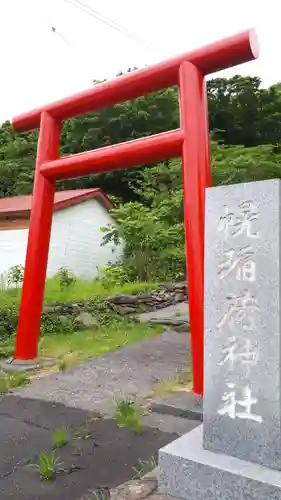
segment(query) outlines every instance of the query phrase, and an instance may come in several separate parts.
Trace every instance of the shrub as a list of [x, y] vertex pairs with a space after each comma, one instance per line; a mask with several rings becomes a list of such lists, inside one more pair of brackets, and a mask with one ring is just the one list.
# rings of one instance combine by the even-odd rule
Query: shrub
[[102, 281], [105, 287], [109, 289], [110, 288], [117, 285], [122, 285], [129, 282], [129, 278], [128, 273], [123, 265], [120, 263], [121, 264], [107, 265], [102, 268], [102, 275], [103, 273]]
[[4, 339], [3, 340], [7, 339], [13, 335], [16, 330], [18, 321], [18, 307], [16, 304], [12, 304], [14, 305], [6, 306], [0, 309], [0, 339]]
[[8, 284], [9, 286], [16, 285], [17, 288], [22, 284], [24, 276], [24, 267], [21, 265], [16, 265], [9, 269], [7, 277]]
[[76, 278], [73, 272], [69, 269], [65, 267], [61, 267], [59, 270], [58, 277], [59, 275], [60, 288], [62, 291], [68, 289], [74, 285], [76, 281]]

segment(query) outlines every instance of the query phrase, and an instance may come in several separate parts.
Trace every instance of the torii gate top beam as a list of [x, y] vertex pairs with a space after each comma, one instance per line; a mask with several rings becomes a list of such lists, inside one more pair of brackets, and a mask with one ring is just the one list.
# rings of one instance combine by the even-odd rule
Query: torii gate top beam
[[41, 112], [46, 111], [56, 119], [61, 121], [108, 106], [128, 100], [178, 84], [179, 69], [184, 60], [194, 64], [203, 75], [209, 74], [250, 61], [258, 57], [259, 48], [255, 30], [248, 30], [214, 43], [146, 68], [132, 72], [103, 83], [94, 86], [90, 89], [73, 95], [42, 107], [20, 115], [13, 119], [13, 127], [21, 132], [38, 128], [40, 124]]

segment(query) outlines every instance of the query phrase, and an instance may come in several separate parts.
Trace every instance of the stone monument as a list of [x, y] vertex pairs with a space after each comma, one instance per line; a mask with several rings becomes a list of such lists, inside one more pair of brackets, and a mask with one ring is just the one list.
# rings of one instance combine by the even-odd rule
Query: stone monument
[[204, 364], [204, 416], [202, 425], [160, 450], [159, 455], [159, 490], [185, 500], [249, 500], [253, 499], [270, 500], [281, 500], [281, 380], [280, 363], [281, 359], [280, 304], [281, 281], [280, 240], [281, 233], [280, 206], [281, 183], [278, 179], [208, 189], [206, 195], [205, 262], [205, 341]]

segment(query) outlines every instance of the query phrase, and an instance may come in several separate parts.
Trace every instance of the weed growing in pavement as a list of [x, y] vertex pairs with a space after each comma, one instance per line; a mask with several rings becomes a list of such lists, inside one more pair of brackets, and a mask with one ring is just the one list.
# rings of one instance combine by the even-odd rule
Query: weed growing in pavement
[[119, 427], [129, 427], [133, 429], [136, 434], [141, 434], [143, 430], [140, 420], [141, 414], [141, 408], [129, 397], [125, 397], [127, 398], [120, 399], [116, 401], [116, 407], [115, 416], [116, 422]]
[[155, 469], [158, 465], [155, 457], [151, 456], [148, 460], [144, 460], [138, 459], [137, 466], [132, 468], [135, 473], [134, 479], [138, 479], [142, 478], [142, 477]]
[[53, 432], [53, 444], [54, 448], [61, 448], [69, 443], [69, 430], [65, 427], [57, 427]]
[[38, 457], [38, 462], [29, 462], [28, 467], [40, 472], [39, 473], [40, 479], [42, 481], [51, 481], [55, 479], [57, 475], [61, 470], [60, 466], [63, 465], [59, 461], [59, 457], [56, 457], [55, 451], [51, 451], [53, 452], [48, 452], [40, 453]]

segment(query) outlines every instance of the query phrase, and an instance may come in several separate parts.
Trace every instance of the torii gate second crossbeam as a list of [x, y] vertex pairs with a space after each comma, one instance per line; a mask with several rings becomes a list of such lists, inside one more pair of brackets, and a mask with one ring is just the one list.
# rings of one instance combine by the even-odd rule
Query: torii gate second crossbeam
[[[205, 82], [205, 75], [255, 59], [258, 55], [258, 42], [254, 30], [249, 30], [210, 45], [147, 68], [133, 72], [95, 86], [88, 90], [14, 118], [13, 125], [16, 130], [25, 131], [40, 128], [39, 136], [24, 278], [14, 356], [14, 360], [31, 360], [37, 357], [41, 315], [43, 302], [56, 180], [153, 163], [166, 159], [182, 156], [185, 231], [193, 375], [193, 390], [196, 395], [203, 395], [204, 300], [204, 228], [205, 188], [211, 185], [207, 100]], [[71, 156], [59, 157], [61, 126], [63, 120], [166, 88], [175, 85], [179, 86], [181, 125], [179, 129]]]

